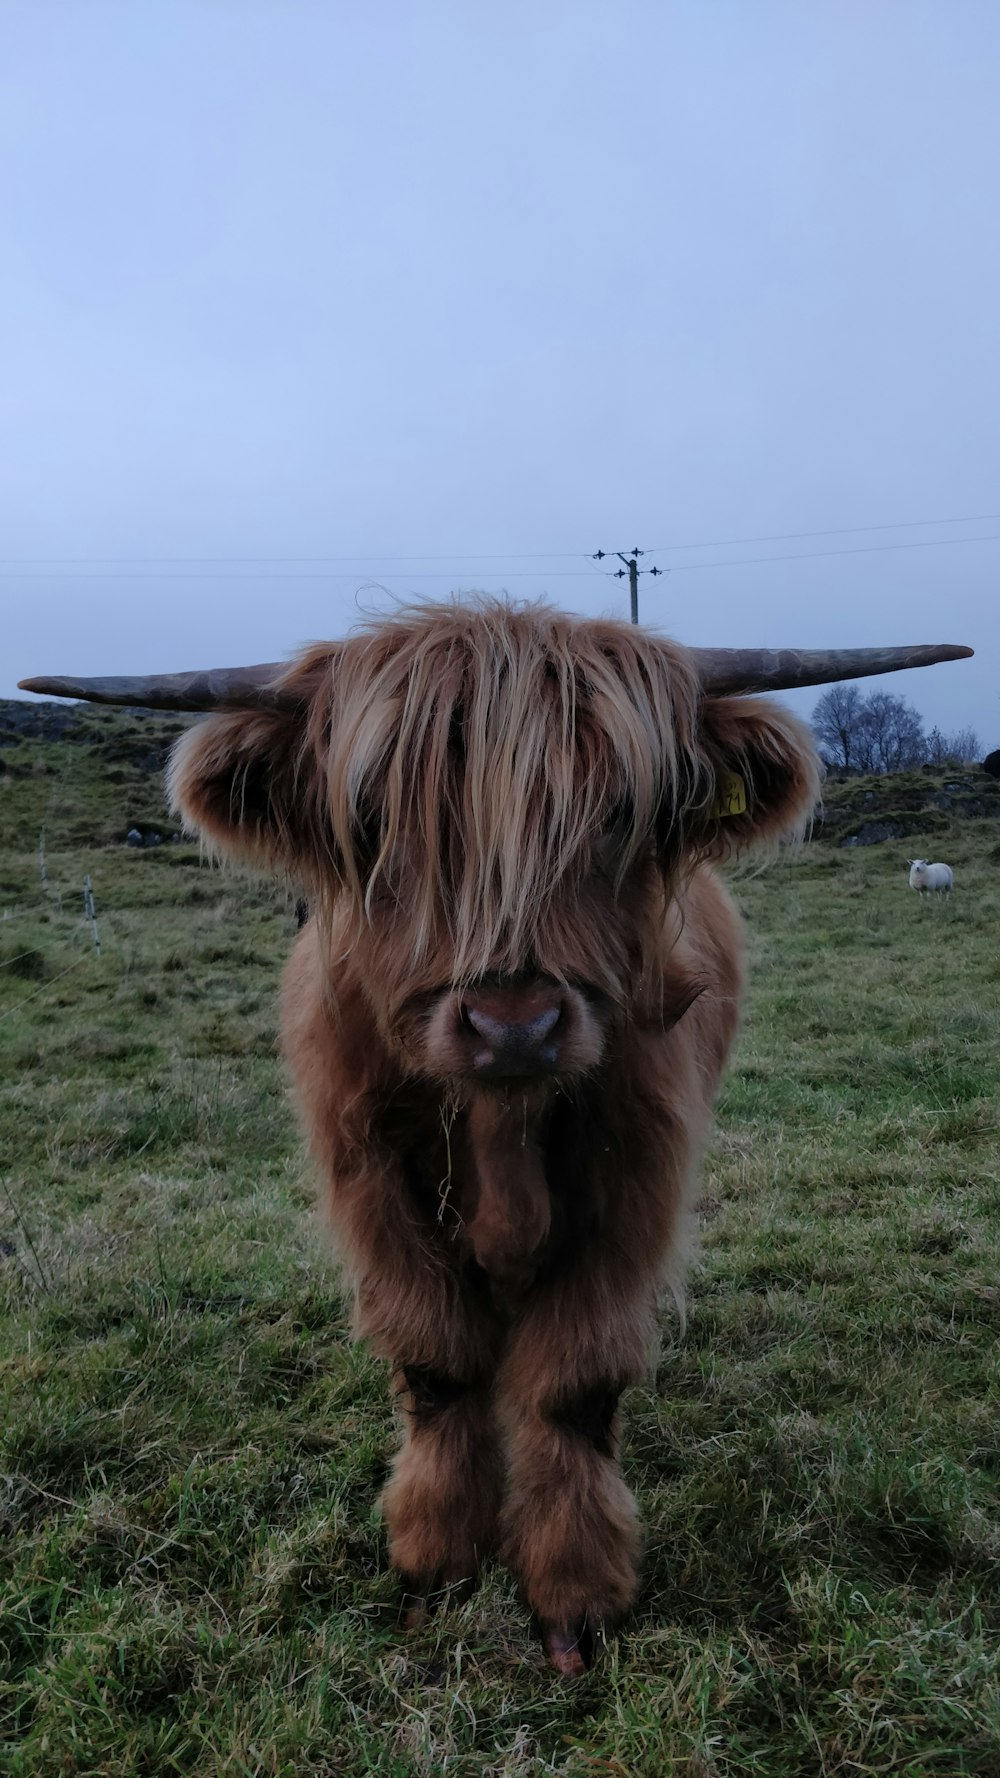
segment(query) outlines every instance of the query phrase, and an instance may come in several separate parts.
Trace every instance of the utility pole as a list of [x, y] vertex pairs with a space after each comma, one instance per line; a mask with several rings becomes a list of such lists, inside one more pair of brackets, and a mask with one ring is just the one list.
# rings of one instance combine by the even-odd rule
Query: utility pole
[[[655, 566], [649, 569], [639, 569], [638, 559], [646, 553], [636, 547], [629, 553], [619, 551], [613, 552], [625, 566], [614, 572], [614, 577], [622, 579], [627, 575], [629, 580], [631, 622], [637, 625], [639, 621], [638, 610], [638, 578], [641, 573], [650, 573], [653, 577], [668, 572]], [[591, 558], [600, 561], [609, 553], [599, 549]]]

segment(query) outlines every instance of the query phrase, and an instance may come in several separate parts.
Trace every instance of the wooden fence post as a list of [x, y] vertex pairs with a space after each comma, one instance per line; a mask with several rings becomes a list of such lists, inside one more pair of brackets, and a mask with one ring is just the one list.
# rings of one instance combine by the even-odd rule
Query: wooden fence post
[[97, 956], [101, 956], [101, 950], [91, 878], [89, 874], [84, 878], [84, 903], [85, 915], [90, 921]]

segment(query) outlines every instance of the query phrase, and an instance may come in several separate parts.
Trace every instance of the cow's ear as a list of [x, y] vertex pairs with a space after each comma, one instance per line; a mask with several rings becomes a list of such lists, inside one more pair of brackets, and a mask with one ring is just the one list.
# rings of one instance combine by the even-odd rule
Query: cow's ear
[[707, 841], [710, 851], [723, 855], [801, 834], [818, 801], [822, 771], [809, 727], [785, 710], [764, 698], [719, 697], [703, 700], [699, 738], [709, 781], [703, 810], [708, 822]]
[[316, 768], [310, 771], [311, 749], [307, 748], [305, 716], [267, 712], [240, 712], [212, 717], [192, 728], [174, 747], [168, 771], [168, 787], [172, 809], [219, 854], [259, 866], [307, 870], [323, 846]]

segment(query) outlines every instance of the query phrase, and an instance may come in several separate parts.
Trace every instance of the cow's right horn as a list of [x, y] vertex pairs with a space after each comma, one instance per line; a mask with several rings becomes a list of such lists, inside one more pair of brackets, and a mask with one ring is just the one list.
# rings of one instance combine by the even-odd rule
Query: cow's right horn
[[796, 688], [922, 667], [972, 656], [974, 651], [967, 646], [942, 644], [872, 648], [807, 650], [793, 649], [719, 649], [691, 648], [704, 691], [717, 695]]

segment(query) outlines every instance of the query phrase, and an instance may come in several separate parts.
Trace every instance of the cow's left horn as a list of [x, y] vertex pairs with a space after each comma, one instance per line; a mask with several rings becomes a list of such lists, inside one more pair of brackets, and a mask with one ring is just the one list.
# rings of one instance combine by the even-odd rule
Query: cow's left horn
[[295, 710], [301, 707], [303, 695], [279, 683], [288, 669], [288, 663], [268, 663], [250, 667], [217, 669], [168, 675], [99, 678], [39, 677], [19, 681], [19, 689], [53, 697], [72, 698], [99, 703], [194, 712], [221, 709], [256, 709]]
[[967, 646], [943, 644], [833, 650], [690, 648], [704, 691], [718, 695], [771, 690], [791, 689], [933, 665], [972, 656], [974, 651]]

